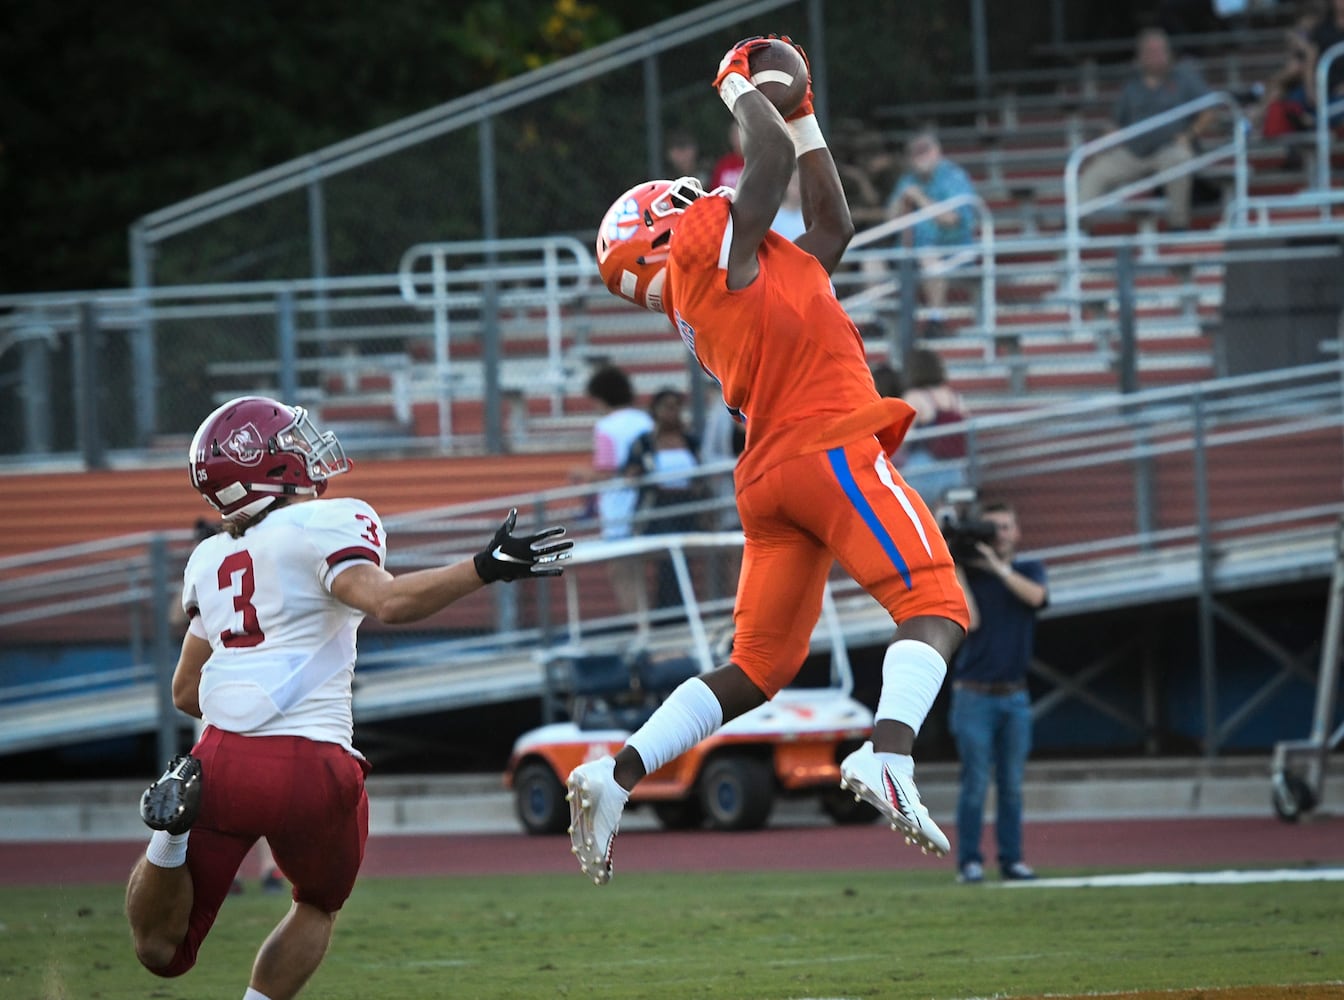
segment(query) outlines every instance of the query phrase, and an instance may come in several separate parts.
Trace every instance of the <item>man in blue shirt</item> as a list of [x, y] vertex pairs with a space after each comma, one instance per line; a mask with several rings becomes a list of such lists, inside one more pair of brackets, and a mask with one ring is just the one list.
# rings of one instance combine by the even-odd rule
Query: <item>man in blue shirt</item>
[[955, 660], [949, 724], [962, 764], [957, 814], [958, 881], [973, 883], [983, 881], [984, 861], [980, 849], [984, 802], [992, 773], [997, 787], [996, 832], [999, 867], [1004, 880], [1035, 879], [1035, 874], [1022, 858], [1022, 782], [1032, 737], [1032, 719], [1026, 680], [1033, 651], [1036, 614], [1049, 601], [1044, 563], [1015, 557], [1020, 534], [1015, 510], [1006, 503], [997, 503], [984, 506], [980, 519], [996, 526], [993, 544], [977, 543], [978, 557], [963, 564], [971, 628]]
[[[892, 218], [911, 213], [961, 194], [974, 194], [974, 186], [965, 170], [944, 157], [938, 138], [931, 129], [925, 128], [914, 134], [906, 144], [907, 168], [898, 180], [888, 201], [888, 216]], [[926, 306], [925, 336], [936, 336], [943, 333], [947, 298], [947, 280], [939, 274], [930, 275], [929, 271], [936, 271], [949, 250], [969, 245], [973, 236], [974, 212], [970, 205], [963, 206], [916, 224], [912, 229], [911, 245], [920, 250], [920, 267], [926, 274], [921, 283]]]

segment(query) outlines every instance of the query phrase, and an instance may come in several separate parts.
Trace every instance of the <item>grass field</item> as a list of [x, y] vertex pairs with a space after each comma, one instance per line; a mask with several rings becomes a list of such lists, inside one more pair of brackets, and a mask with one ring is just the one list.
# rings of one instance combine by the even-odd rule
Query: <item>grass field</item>
[[[575, 875], [363, 880], [338, 921], [332, 951], [303, 996], [350, 1000], [585, 998], [730, 998], [738, 1000], [826, 997], [922, 998], [1013, 997], [1204, 987], [1337, 983], [1344, 979], [1344, 893], [1339, 882], [1067, 889], [957, 886], [943, 873], [627, 875], [600, 889], [586, 883]], [[228, 900], [194, 970], [179, 980], [156, 979], [135, 965], [122, 912], [121, 887], [90, 887], [0, 889], [0, 996], [8, 1000], [164, 998], [237, 1000], [242, 995], [254, 950], [289, 904], [287, 898], [250, 892]], [[1238, 997], [1344, 996], [1344, 986], [1291, 991], [1245, 990]], [[1178, 997], [1216, 996], [1182, 989]]]

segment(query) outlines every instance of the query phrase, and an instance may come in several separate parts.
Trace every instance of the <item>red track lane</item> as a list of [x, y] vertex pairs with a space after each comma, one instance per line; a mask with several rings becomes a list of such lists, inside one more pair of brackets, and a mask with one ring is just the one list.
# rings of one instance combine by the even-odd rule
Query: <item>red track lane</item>
[[[1103, 868], [1108, 870], [1185, 867], [1338, 865], [1344, 862], [1344, 817], [1322, 817], [1297, 826], [1267, 818], [1243, 818], [1036, 822], [1026, 824], [1027, 859], [1044, 875], [1058, 869]], [[630, 832], [619, 836], [615, 857], [618, 872], [773, 870], [949, 870], [952, 862], [923, 856], [886, 827], [877, 826], [776, 828], [751, 833], [690, 833]], [[370, 838], [362, 877], [560, 873], [579, 874], [565, 837], [532, 837], [510, 833], [461, 835], [387, 835]], [[114, 842], [14, 843], [0, 844], [0, 886], [123, 882], [146, 842]], [[992, 852], [992, 834], [986, 830], [985, 847]]]

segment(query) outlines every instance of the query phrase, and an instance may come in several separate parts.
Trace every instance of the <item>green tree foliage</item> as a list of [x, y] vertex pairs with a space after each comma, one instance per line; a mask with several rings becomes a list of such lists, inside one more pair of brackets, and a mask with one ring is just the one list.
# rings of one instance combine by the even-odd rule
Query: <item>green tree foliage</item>
[[127, 281], [126, 227], [153, 210], [509, 77], [667, 16], [674, 3], [589, 3], [582, 0], [399, 0], [384, 4], [249, 0], [213, 7], [184, 4], [108, 4], [85, 0], [9, 0], [0, 7], [0, 218], [0, 292], [117, 286]]
[[[127, 226], [144, 214], [688, 10], [680, 0], [397, 0], [386, 3], [243, 0], [221, 6], [97, 3], [92, 0], [0, 0], [0, 292], [118, 286], [128, 281]], [[826, 0], [825, 11], [832, 114], [858, 116], [883, 104], [948, 97], [951, 77], [969, 71], [968, 3], [939, 0]], [[503, 121], [498, 135], [503, 183], [526, 190], [555, 217], [519, 216], [516, 224], [571, 226], [557, 197], [573, 206], [590, 188], [599, 202], [628, 170], [610, 168], [610, 138], [592, 120], [623, 121], [630, 160], [641, 168], [638, 76]], [[241, 216], [232, 223], [262, 236], [247, 253], [231, 253], [229, 239], [181, 250], [186, 263], [168, 262], [160, 280], [191, 274], [244, 279], [306, 259], [301, 204], [277, 209], [285, 218], [268, 221]], [[729, 38], [714, 38], [662, 62], [665, 124], [692, 125], [712, 155], [723, 119], [706, 95], [704, 76]], [[1010, 14], [988, 3], [992, 69], [1029, 60], [1033, 45], [1047, 37], [1049, 0], [1026, 0]], [[465, 236], [476, 215], [417, 205], [412, 194], [433, 189], [441, 179], [424, 165], [406, 174], [396, 195], [380, 194], [371, 209], [417, 215], [438, 239]], [[565, 143], [588, 152], [588, 162], [571, 162], [532, 181], [537, 161]], [[807, 34], [802, 3], [746, 28]], [[369, 270], [385, 258], [360, 256], [377, 239], [343, 246], [339, 234], [330, 255]], [[1105, 21], [1105, 34], [1123, 33], [1134, 5], [1122, 4]], [[1070, 37], [1088, 35], [1083, 12], [1068, 4]], [[465, 189], [471, 164], [450, 169], [447, 190]], [[502, 235], [518, 235], [510, 219], [501, 219]]]

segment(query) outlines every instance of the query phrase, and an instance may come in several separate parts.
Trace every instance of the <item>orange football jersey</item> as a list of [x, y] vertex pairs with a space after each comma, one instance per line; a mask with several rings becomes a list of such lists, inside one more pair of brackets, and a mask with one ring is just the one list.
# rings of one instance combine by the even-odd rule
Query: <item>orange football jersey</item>
[[882, 398], [876, 391], [859, 332], [834, 295], [827, 272], [813, 256], [771, 230], [758, 250], [759, 275], [748, 287], [731, 291], [726, 284], [728, 249], [732, 239], [731, 203], [728, 195], [703, 196], [685, 210], [671, 241], [667, 283], [673, 322], [705, 371], [720, 383], [725, 404], [743, 414], [748, 439], [735, 474], [739, 488], [787, 458], [830, 448], [875, 434], [889, 453], [898, 446], [914, 418], [914, 410], [900, 399]]

